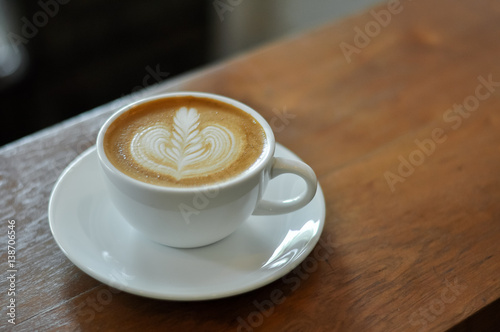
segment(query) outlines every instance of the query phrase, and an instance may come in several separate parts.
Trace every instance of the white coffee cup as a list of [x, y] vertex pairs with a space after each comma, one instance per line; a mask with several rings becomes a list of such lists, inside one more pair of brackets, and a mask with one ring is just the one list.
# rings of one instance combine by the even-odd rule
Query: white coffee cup
[[[270, 126], [255, 110], [233, 99], [213, 94], [197, 92], [175, 92], [141, 100], [125, 107], [113, 114], [101, 128], [97, 138], [97, 151], [100, 164], [111, 200], [124, 219], [137, 230], [156, 242], [169, 246], [181, 248], [198, 247], [214, 243], [230, 235], [251, 215], [271, 215], [289, 213], [305, 206], [313, 199], [317, 188], [317, 179], [312, 169], [303, 162], [274, 157], [275, 139]], [[189, 96], [214, 99], [234, 106], [252, 116], [263, 128], [268, 142], [263, 155], [250, 170], [223, 182], [195, 187], [168, 187], [142, 182], [119, 171], [106, 156], [103, 143], [105, 133], [112, 122], [136, 105], [154, 100], [179, 96]], [[272, 186], [271, 179], [283, 173], [294, 173], [306, 182], [306, 189], [299, 196], [279, 201], [270, 201], [262, 198], [268, 184]]]

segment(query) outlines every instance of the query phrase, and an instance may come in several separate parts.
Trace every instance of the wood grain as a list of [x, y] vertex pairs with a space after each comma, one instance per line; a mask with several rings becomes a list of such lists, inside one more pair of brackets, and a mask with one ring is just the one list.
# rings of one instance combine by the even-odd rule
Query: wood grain
[[[389, 5], [383, 4], [375, 9], [222, 62], [149, 89], [143, 95], [182, 90], [208, 91], [232, 97], [254, 107], [273, 125], [278, 141], [294, 151], [316, 170], [326, 198], [327, 218], [321, 241], [329, 249], [326, 261], [312, 258], [285, 277], [250, 293], [219, 300], [190, 303], [150, 300], [114, 290], [89, 277], [67, 260], [52, 238], [47, 221], [47, 205], [52, 186], [66, 165], [94, 142], [99, 127], [111, 112], [138, 96], [127, 97], [0, 149], [0, 178], [2, 226], [9, 219], [17, 220], [17, 257], [19, 268], [17, 330], [125, 331], [144, 330], [194, 331], [441, 331], [449, 329], [496, 330], [499, 322], [497, 311], [500, 295], [500, 88], [499, 56], [500, 4], [492, 1], [400, 1], [400, 11], [348, 62], [339, 46], [343, 42], [354, 45], [355, 28], [365, 29]], [[6, 278], [0, 280], [0, 290], [8, 289]], [[0, 327], [10, 328], [4, 315]], [[283, 295], [269, 307], [278, 292]], [[6, 262], [5, 250], [0, 258]]]

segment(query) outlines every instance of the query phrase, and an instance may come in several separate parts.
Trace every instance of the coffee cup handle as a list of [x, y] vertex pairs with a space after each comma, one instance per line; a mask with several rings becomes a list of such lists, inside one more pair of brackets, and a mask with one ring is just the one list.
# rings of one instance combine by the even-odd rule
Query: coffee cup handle
[[252, 215], [272, 215], [288, 213], [300, 209], [309, 203], [313, 198], [317, 189], [317, 179], [313, 170], [306, 164], [302, 162], [278, 157], [275, 157], [270, 172], [270, 180], [282, 174], [291, 173], [300, 176], [306, 183], [307, 189], [296, 197], [284, 200], [275, 201], [265, 200], [259, 201]]

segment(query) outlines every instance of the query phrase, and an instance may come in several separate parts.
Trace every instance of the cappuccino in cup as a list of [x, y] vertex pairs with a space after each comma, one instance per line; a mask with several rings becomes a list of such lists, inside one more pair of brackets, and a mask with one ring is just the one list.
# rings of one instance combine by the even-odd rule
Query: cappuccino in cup
[[[177, 248], [191, 248], [212, 244], [230, 235], [252, 215], [270, 215], [293, 212], [307, 205], [314, 196], [317, 188], [317, 179], [312, 169], [301, 161], [274, 157], [276, 143], [271, 127], [260, 114], [245, 104], [223, 96], [199, 92], [175, 92], [142, 100], [126, 106], [114, 113], [102, 126], [97, 138], [97, 153], [106, 189], [113, 204], [123, 219], [152, 241]], [[297, 175], [305, 182], [306, 188], [296, 196], [273, 200], [264, 198], [267, 185], [273, 185], [272, 179], [286, 173]]]
[[208, 185], [225, 181], [249, 170], [262, 156], [268, 143], [264, 129], [251, 115], [232, 105], [214, 99], [189, 96], [179, 96], [153, 100], [135, 106], [120, 116], [109, 126], [103, 141], [104, 150], [109, 160], [118, 170], [131, 177], [140, 181], [156, 185], [171, 187], [187, 187]]

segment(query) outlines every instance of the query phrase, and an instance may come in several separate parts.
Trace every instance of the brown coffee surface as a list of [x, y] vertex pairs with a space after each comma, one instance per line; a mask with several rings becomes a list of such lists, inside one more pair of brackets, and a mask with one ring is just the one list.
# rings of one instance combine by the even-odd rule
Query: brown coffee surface
[[108, 159], [119, 170], [127, 175], [143, 182], [170, 187], [188, 187], [219, 183], [243, 173], [254, 165], [263, 155], [267, 142], [264, 128], [250, 115], [236, 107], [213, 99], [188, 96], [180, 96], [160, 99], [135, 106], [118, 117], [108, 128], [104, 137], [104, 150]]

